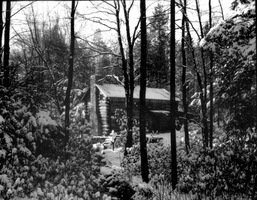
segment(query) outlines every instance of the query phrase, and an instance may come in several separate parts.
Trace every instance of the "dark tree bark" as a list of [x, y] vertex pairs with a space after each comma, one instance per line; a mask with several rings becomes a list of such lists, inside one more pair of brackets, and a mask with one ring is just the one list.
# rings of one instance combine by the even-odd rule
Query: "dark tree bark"
[[140, 2], [141, 20], [141, 56], [140, 77], [140, 142], [141, 162], [141, 170], [142, 180], [147, 183], [149, 182], [149, 176], [148, 178], [149, 173], [148, 164], [147, 154], [146, 135], [146, 123], [145, 119], [146, 109], [146, 101], [145, 97], [146, 93], [146, 82], [147, 54], [147, 43], [146, 22], [146, 13], [145, 0], [141, 0]]
[[[200, 93], [201, 97], [200, 98], [201, 102], [202, 114], [202, 119], [203, 129], [202, 127], [203, 141], [204, 147], [208, 147], [208, 128], [207, 113], [207, 109], [206, 105], [207, 99], [207, 76], [205, 62], [204, 55], [204, 51], [202, 47], [201, 48], [201, 57], [203, 69], [203, 77], [204, 81], [203, 84], [199, 73], [197, 72], [198, 73], [197, 76], [199, 75], [198, 80], [198, 84], [200, 89]], [[204, 38], [203, 28], [202, 25], [200, 9], [199, 8], [199, 4], [198, 0], [196, 0], [196, 9], [198, 14], [199, 26], [200, 26], [201, 38]], [[200, 76], [200, 80], [199, 78]], [[201, 84], [200, 82], [201, 80]]]
[[114, 0], [115, 10], [116, 21], [117, 25], [118, 41], [120, 50], [122, 65], [123, 74], [124, 78], [124, 86], [126, 99], [126, 103], [127, 123], [127, 138], [126, 136], [127, 141], [125, 145], [125, 151], [124, 153], [126, 156], [127, 152], [127, 147], [131, 147], [132, 145], [133, 140], [132, 135], [132, 129], [133, 123], [131, 115], [133, 116], [133, 107], [131, 107], [131, 96], [130, 89], [129, 78], [127, 60], [125, 56], [123, 44], [122, 39], [120, 23], [120, 17], [119, 19], [120, 11], [120, 5], [119, 1]]
[[186, 11], [187, 4], [187, 0], [183, 0], [185, 1], [182, 5], [182, 1], [181, 2], [182, 6], [183, 5], [183, 10], [182, 13], [183, 13], [182, 20], [182, 33], [181, 44], [182, 62], [183, 67], [182, 74], [182, 97], [184, 112], [184, 124], [185, 144], [186, 152], [188, 155], [190, 146], [189, 144], [189, 140], [188, 123], [188, 112], [187, 93], [187, 89], [186, 76], [187, 64], [186, 60], [185, 43], [185, 24], [187, 12]]
[[[139, 19], [132, 33], [130, 23], [129, 25], [130, 19], [130, 13], [135, 1], [134, 0], [130, 1], [122, 0], [113, 0], [113, 4], [108, 1], [101, 0], [106, 5], [112, 7], [106, 12], [115, 17], [117, 27], [114, 27], [107, 25], [111, 21], [105, 20], [109, 22], [103, 23], [104, 19], [100, 20], [96, 20], [99, 24], [103, 25], [110, 29], [117, 31], [118, 37], [118, 43], [120, 52], [121, 62], [124, 80], [124, 85], [126, 100], [125, 104], [127, 121], [126, 120], [127, 130], [126, 141], [124, 155], [128, 154], [126, 149], [132, 147], [133, 141], [132, 133], [133, 129], [133, 120], [134, 100], [133, 96], [134, 92], [134, 57], [133, 53], [134, 47], [135, 42], [139, 35], [137, 32], [140, 23]], [[121, 26], [123, 23], [125, 26], [125, 38], [121, 32]], [[120, 14], [123, 9], [124, 18], [125, 20], [121, 19]], [[125, 46], [122, 39], [126, 40], [126, 44]], [[130, 4], [127, 8], [127, 2], [130, 2]]]
[[222, 19], [224, 20], [225, 19], [224, 14], [223, 8], [221, 2], [221, 0], [217, 0], [219, 1], [220, 10], [221, 10]]
[[[255, 88], [256, 86], [255, 93], [255, 132], [257, 135], [257, 63], [255, 60]], [[255, 196], [256, 196], [257, 186], [257, 176], [256, 174], [254, 180], [255, 184], [254, 189], [253, 188], [252, 194], [251, 196], [252, 200], [256, 199]], [[255, 37], [257, 34], [257, 27], [255, 23]], [[255, 2], [255, 13], [257, 12], [257, 8], [256, 1]], [[256, 39], [255, 44], [257, 47], [257, 41]], [[257, 20], [257, 16], [255, 16], [255, 21]]]
[[[255, 114], [256, 112], [255, 119], [255, 133], [257, 133], [257, 62], [255, 62], [255, 82], [256, 86], [254, 87], [256, 87], [255, 94]], [[257, 184], [257, 176], [256, 174], [254, 179], [255, 185], [252, 192], [251, 197], [252, 200], [256, 199], [255, 196], [256, 198]], [[255, 23], [255, 35], [257, 35], [257, 27]], [[255, 14], [257, 11], [256, 0], [255, 3]], [[257, 16], [255, 16], [255, 21], [257, 20]], [[257, 39], [256, 41], [256, 47], [257, 45]]]
[[[2, 14], [1, 14], [0, 19], [0, 75], [2, 71], [2, 42], [3, 28], [3, 18]], [[1, 1], [0, 6], [0, 13], [2, 13], [3, 13], [3, 1]], [[1, 81], [0, 83], [1, 85]]]
[[[130, 30], [129, 19], [130, 12], [134, 2], [133, 0], [131, 4], [128, 9], [126, 3], [127, 1], [125, 0], [114, 0], [114, 5], [116, 21], [117, 25], [118, 41], [121, 55], [122, 65], [124, 80], [124, 86], [126, 98], [126, 102], [127, 122], [127, 134], [124, 155], [128, 154], [127, 153], [127, 148], [128, 148], [132, 147], [133, 143], [133, 136], [132, 138], [133, 130], [133, 120], [134, 100], [133, 96], [134, 92], [134, 59], [133, 52], [134, 46], [137, 36], [136, 31], [138, 27], [139, 23], [136, 26], [133, 35], [131, 35]], [[126, 32], [126, 39], [128, 46], [128, 58], [126, 58], [125, 53], [126, 50], [123, 45], [122, 39], [120, 14], [121, 6], [122, 6], [124, 13]]]
[[66, 144], [69, 140], [69, 134], [70, 118], [69, 113], [70, 115], [70, 96], [72, 87], [73, 77], [73, 70], [74, 56], [74, 52], [75, 34], [74, 26], [75, 16], [75, 9], [76, 11], [75, 4], [75, 0], [74, 0], [70, 3], [72, 3], [71, 12], [71, 30], [70, 49], [69, 65], [68, 76], [68, 83], [66, 92], [65, 105], [65, 132]]
[[133, 143], [133, 136], [132, 138], [133, 132], [133, 120], [134, 100], [134, 96], [133, 98], [134, 90], [134, 62], [133, 51], [134, 41], [132, 41], [130, 32], [129, 15], [129, 10], [127, 10], [126, 4], [126, 0], [122, 0], [122, 5], [123, 5], [125, 21], [126, 31], [127, 40], [128, 44], [129, 58], [129, 84], [128, 82], [129, 88], [129, 95], [127, 101], [127, 135], [126, 148], [132, 147]]
[[4, 74], [3, 84], [5, 87], [9, 87], [9, 61], [10, 49], [9, 45], [10, 35], [10, 29], [11, 11], [11, 1], [6, 1], [6, 15], [5, 28], [4, 45], [4, 60], [3, 64], [4, 64], [3, 68]]
[[175, 44], [176, 46], [175, 39], [175, 0], [171, 0], [170, 3], [170, 54], [170, 112], [171, 132], [171, 137], [170, 135], [171, 143], [171, 153], [172, 183], [172, 188], [175, 189], [178, 181], [177, 174], [177, 161], [176, 142], [176, 128], [175, 121], [177, 112], [176, 109], [176, 103], [175, 99], [176, 93], [175, 76], [176, 72], [175, 65]]
[[202, 115], [202, 122], [203, 126], [202, 128], [203, 132], [202, 134], [203, 140], [203, 144], [204, 148], [208, 146], [208, 131], [207, 116], [206, 103], [203, 92], [203, 88], [202, 79], [200, 73], [199, 73], [197, 64], [196, 59], [195, 53], [192, 42], [192, 37], [191, 35], [188, 20], [186, 23], [187, 32], [189, 40], [189, 44], [192, 48], [191, 50], [193, 63], [194, 67], [194, 72], [195, 70], [198, 85], [199, 89], [201, 106]]
[[[209, 147], [212, 148], [213, 146], [213, 54], [210, 50], [209, 55], [210, 53], [210, 73], [209, 77], [210, 89], [210, 128], [209, 143]], [[212, 13], [211, 0], [209, 0], [209, 23], [210, 29], [212, 26]]]

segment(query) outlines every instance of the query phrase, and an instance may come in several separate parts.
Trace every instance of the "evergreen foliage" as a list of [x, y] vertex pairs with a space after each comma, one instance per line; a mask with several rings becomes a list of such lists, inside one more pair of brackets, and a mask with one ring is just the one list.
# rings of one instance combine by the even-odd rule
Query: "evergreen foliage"
[[155, 8], [153, 15], [150, 19], [149, 22], [148, 43], [147, 66], [147, 86], [149, 87], [164, 88], [168, 86], [169, 63], [168, 54], [169, 53], [168, 48], [169, 43], [168, 26], [168, 15], [166, 11], [164, 6], [158, 4]]

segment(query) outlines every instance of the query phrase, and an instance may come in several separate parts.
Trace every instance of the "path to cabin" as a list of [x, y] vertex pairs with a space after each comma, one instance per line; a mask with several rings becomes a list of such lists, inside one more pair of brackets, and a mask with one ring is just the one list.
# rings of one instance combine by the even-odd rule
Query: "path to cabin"
[[[112, 174], [112, 171], [116, 169], [121, 169], [121, 166], [120, 166], [123, 156], [123, 152], [121, 147], [117, 148], [115, 148], [114, 151], [112, 149], [108, 148], [109, 149], [104, 149], [103, 152], [105, 158], [106, 164], [106, 166], [102, 166], [100, 170], [102, 174], [107, 175]], [[170, 145], [170, 133], [159, 133], [161, 134], [152, 135], [152, 137], [162, 137], [163, 139], [163, 143], [166, 145]], [[183, 140], [184, 134], [183, 132], [178, 131], [176, 132], [177, 136], [177, 142], [179, 142]], [[141, 180], [137, 180], [136, 176], [134, 181], [139, 182], [137, 181], [142, 182]], [[147, 134], [147, 136], [151, 137], [151, 134]]]

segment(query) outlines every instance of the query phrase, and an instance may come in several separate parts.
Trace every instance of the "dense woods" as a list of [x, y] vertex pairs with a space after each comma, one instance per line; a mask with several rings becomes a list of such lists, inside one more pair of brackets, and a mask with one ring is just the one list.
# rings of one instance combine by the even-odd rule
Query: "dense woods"
[[[224, 2], [219, 0], [199, 1], [182, 0], [165, 2], [161, 1], [128, 1], [122, 0], [85, 2], [76, 0], [68, 2], [47, 2], [54, 7], [45, 9], [46, 2], [23, 2], [1, 1], [0, 36], [0, 199], [109, 199], [247, 199], [257, 199], [257, 84], [256, 43], [256, 3], [252, 0], [232, 0], [226, 8]], [[92, 89], [92, 74], [96, 79], [96, 84], [118, 84], [124, 87], [125, 95], [124, 110], [118, 108], [110, 118], [120, 127], [116, 132], [106, 129], [103, 136], [99, 137], [90, 120], [91, 104], [85, 100]], [[170, 93], [170, 108], [164, 112], [160, 106], [159, 111], [168, 116], [170, 129], [169, 133], [150, 132], [147, 128], [147, 116], [149, 109], [146, 103], [146, 87], [167, 89]], [[134, 99], [134, 88], [140, 86], [139, 108]], [[139, 112], [139, 119], [135, 119], [135, 112]]]

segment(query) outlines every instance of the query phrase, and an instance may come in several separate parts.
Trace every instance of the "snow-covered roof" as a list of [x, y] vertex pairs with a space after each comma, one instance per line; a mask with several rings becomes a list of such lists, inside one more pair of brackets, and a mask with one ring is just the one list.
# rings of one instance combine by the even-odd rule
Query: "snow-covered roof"
[[[101, 92], [105, 97], [116, 98], [125, 98], [125, 90], [123, 86], [122, 85], [110, 84], [106, 84], [100, 85], [96, 84], [96, 86]], [[169, 101], [170, 99], [170, 94], [166, 89], [160, 88], [146, 88], [146, 99], [150, 100], [164, 100]], [[134, 97], [135, 99], [139, 99], [140, 89], [139, 85], [138, 87], [137, 85], [134, 90]], [[176, 100], [178, 101], [177, 97]]]

